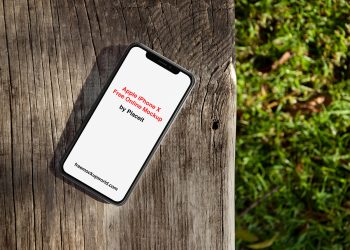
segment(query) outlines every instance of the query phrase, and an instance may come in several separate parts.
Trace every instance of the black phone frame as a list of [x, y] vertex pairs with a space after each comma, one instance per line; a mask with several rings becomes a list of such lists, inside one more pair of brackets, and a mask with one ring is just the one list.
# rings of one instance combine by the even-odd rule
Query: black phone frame
[[[195, 83], [195, 79], [193, 75], [187, 70], [180, 66], [163, 56], [149, 48], [143, 44], [138, 42], [134, 42], [127, 47], [122, 57], [117, 65], [113, 71], [107, 82], [103, 88], [97, 99], [92, 106], [72, 142], [66, 151], [59, 165], [59, 170], [62, 175], [66, 178], [79, 186], [84, 190], [97, 197], [109, 203], [117, 205], [122, 205], [126, 202], [130, 195], [132, 191], [147, 165], [159, 146], [164, 137], [184, 103], [187, 97], [190, 93], [193, 88]], [[172, 69], [175, 68], [182, 72], [190, 77], [190, 84], [181, 99], [166, 125], [158, 138], [151, 151], [144, 162], [136, 176], [122, 200], [116, 201], [112, 199], [83, 182], [76, 178], [65, 172], [63, 168], [65, 162], [75, 145], [80, 136], [106, 92], [120, 68], [130, 51], [133, 47], [139, 47], [146, 51], [145, 57], [147, 53], [151, 53], [155, 57], [159, 58], [162, 62], [168, 64]], [[164, 67], [164, 66], [165, 65], [158, 65]]]

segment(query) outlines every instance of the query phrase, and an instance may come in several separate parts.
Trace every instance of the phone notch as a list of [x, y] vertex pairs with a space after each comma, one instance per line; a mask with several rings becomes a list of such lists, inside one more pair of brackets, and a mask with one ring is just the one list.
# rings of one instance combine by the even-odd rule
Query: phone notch
[[170, 63], [153, 53], [149, 51], [147, 51], [146, 56], [147, 58], [160, 66], [166, 69], [174, 74], [177, 74], [181, 71], [176, 66]]

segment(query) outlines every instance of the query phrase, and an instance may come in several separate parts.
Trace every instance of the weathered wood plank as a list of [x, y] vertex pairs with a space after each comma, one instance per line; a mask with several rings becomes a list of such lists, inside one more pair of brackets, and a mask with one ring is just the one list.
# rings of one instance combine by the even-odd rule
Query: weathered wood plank
[[[234, 189], [235, 87], [233, 79], [233, 0], [207, 1], [172, 0], [166, 1], [151, 0], [113, 1], [91, 0], [17, 0], [13, 1], [3, 0], [0, 6], [0, 185], [1, 226], [0, 249], [155, 249], [234, 249]], [[134, 41], [142, 42], [192, 71], [196, 76], [196, 85], [184, 107], [125, 205], [118, 207], [97, 201], [72, 184], [62, 180], [55, 170], [61, 157], [127, 45]]]
[[4, 17], [5, 12], [3, 2], [0, 5], [0, 79], [0, 112], [1, 116], [0, 121], [0, 164], [1, 168], [0, 175], [0, 203], [1, 208], [0, 223], [1, 223], [0, 232], [2, 236], [0, 239], [0, 246], [8, 246], [12, 248], [16, 247], [16, 227], [15, 223], [16, 219], [14, 194], [13, 179], [13, 166], [12, 161], [13, 157], [11, 143], [12, 145], [11, 102], [11, 90], [10, 86], [11, 80], [9, 70], [9, 65], [8, 40], [6, 32], [6, 21]]

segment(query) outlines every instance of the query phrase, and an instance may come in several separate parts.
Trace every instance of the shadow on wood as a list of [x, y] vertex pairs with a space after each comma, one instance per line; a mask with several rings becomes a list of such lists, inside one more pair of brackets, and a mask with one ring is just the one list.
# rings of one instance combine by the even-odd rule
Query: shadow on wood
[[78, 185], [75, 184], [62, 176], [60, 172], [60, 164], [62, 164], [62, 158], [67, 149], [72, 142], [75, 136], [86, 117], [87, 114], [96, 100], [103, 87], [106, 83], [112, 72], [118, 63], [127, 46], [119, 45], [121, 46], [110, 46], [101, 50], [94, 65], [89, 74], [74, 104], [73, 110], [70, 115], [57, 145], [54, 151], [54, 155], [50, 164], [50, 169], [56, 177], [63, 179], [64, 182], [73, 185], [82, 192], [101, 202], [108, 203], [95, 195], [83, 189]]

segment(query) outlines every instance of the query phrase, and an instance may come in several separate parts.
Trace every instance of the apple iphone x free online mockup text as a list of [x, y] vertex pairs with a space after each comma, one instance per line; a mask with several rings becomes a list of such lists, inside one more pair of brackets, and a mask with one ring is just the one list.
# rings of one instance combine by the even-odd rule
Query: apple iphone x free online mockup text
[[128, 47], [121, 61], [87, 117], [85, 122], [62, 160], [61, 169], [63, 175], [99, 197], [111, 203], [122, 204], [126, 199], [143, 169], [151, 157], [194, 84], [194, 78], [189, 72], [143, 45], [136, 43]]

